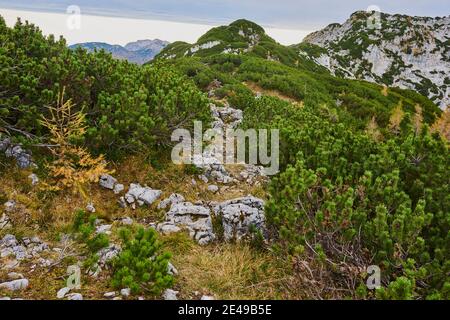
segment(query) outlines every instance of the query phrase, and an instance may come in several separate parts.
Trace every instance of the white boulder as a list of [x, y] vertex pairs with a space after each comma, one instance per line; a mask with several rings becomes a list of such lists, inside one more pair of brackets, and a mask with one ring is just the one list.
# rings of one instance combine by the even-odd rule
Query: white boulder
[[28, 279], [17, 279], [19, 280], [8, 281], [10, 282], [5, 282], [0, 284], [0, 289], [3, 289], [11, 291], [19, 291], [27, 288], [29, 284], [29, 283]]

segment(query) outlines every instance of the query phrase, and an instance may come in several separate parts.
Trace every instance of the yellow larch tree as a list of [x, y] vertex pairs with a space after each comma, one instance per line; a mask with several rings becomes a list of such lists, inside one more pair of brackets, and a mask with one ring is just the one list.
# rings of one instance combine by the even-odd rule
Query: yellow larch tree
[[400, 133], [400, 125], [404, 117], [405, 113], [403, 110], [403, 104], [401, 100], [393, 111], [390, 117], [389, 124], [389, 130], [394, 133], [396, 134]]
[[88, 197], [86, 189], [88, 183], [97, 182], [100, 176], [104, 174], [113, 173], [107, 167], [107, 163], [102, 155], [94, 158], [87, 149], [76, 145], [72, 142], [74, 138], [79, 138], [83, 137], [86, 131], [85, 116], [82, 111], [74, 112], [74, 108], [71, 100], [64, 102], [64, 89], [58, 98], [57, 106], [48, 106], [49, 116], [44, 117], [40, 120], [41, 124], [49, 130], [52, 146], [51, 150], [54, 160], [47, 164], [49, 176], [48, 180], [42, 184], [42, 188], [53, 191], [57, 191], [66, 189], [70, 189], [75, 192], [78, 191], [86, 200]]
[[440, 117], [435, 122], [432, 126], [431, 129], [432, 132], [436, 132], [438, 133], [448, 141], [450, 141], [450, 107], [447, 107], [445, 111], [443, 111]]

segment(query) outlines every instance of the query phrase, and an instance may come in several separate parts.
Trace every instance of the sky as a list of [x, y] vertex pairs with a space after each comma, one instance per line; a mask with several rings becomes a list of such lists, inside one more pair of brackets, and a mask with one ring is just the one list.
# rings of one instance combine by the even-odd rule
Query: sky
[[[251, 20], [263, 26], [269, 35], [279, 42], [285, 44], [299, 43], [309, 33], [320, 29], [331, 23], [338, 22], [343, 23], [354, 11], [363, 10], [374, 5], [384, 12], [423, 16], [443, 16], [450, 15], [450, 0], [333, 0], [209, 0], [13, 0], [0, 0], [0, 13], [10, 25], [19, 16], [36, 24], [47, 34], [63, 35], [71, 43], [95, 41], [122, 44], [140, 39], [150, 39], [157, 38], [172, 42], [178, 40], [193, 42], [213, 26], [224, 25], [241, 18]], [[77, 5], [81, 11], [80, 28], [68, 28], [67, 23], [68, 16], [66, 10], [71, 5]]]

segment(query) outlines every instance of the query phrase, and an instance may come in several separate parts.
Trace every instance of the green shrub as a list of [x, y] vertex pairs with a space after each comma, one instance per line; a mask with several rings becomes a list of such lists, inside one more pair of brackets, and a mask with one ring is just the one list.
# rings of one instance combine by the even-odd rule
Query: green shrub
[[118, 289], [128, 287], [135, 294], [143, 292], [147, 292], [157, 295], [173, 284], [173, 276], [168, 273], [168, 266], [170, 254], [161, 251], [161, 245], [157, 238], [156, 232], [152, 229], [144, 230], [141, 226], [134, 235], [129, 229], [121, 229], [121, 237], [123, 241], [123, 250], [112, 262], [113, 269], [112, 286]]
[[109, 245], [109, 239], [107, 235], [103, 233], [96, 234], [96, 228], [95, 223], [97, 219], [96, 215], [89, 214], [82, 210], [76, 212], [73, 224], [72, 229], [74, 233], [77, 240], [86, 246], [86, 250], [87, 258], [85, 262], [85, 266], [89, 267], [95, 265], [98, 260], [97, 252], [102, 249]]
[[170, 137], [173, 130], [181, 126], [191, 129], [193, 120], [201, 120], [208, 122], [210, 114], [206, 97], [198, 90], [194, 84], [172, 68], [158, 65], [140, 67], [136, 65], [114, 59], [104, 51], [89, 53], [80, 48], [73, 51], [67, 48], [64, 39], [57, 41], [51, 36], [45, 37], [39, 29], [31, 24], [19, 22], [12, 28], [8, 28], [0, 16], [0, 41], [2, 45], [0, 52], [1, 75], [2, 81], [0, 85], [0, 127], [7, 129], [10, 134], [15, 135], [22, 133], [28, 138], [43, 140], [48, 132], [38, 121], [44, 116], [49, 117], [47, 105], [51, 105], [65, 87], [65, 101], [70, 99], [77, 108], [74, 112], [82, 110], [86, 116], [87, 132], [84, 140], [79, 142], [91, 149], [95, 153], [103, 153], [112, 158], [147, 149], [166, 147], [171, 144]]
[[377, 298], [385, 300], [413, 300], [413, 288], [414, 286], [411, 280], [405, 277], [400, 277], [389, 284], [388, 288], [381, 288], [377, 290]]
[[[392, 140], [370, 149], [363, 145], [364, 137], [356, 134], [343, 140], [334, 140], [334, 145], [338, 144], [338, 149], [334, 149], [331, 144], [323, 148], [318, 141], [316, 150], [310, 153], [303, 149], [295, 166], [290, 166], [278, 177], [273, 179], [270, 191], [272, 197], [266, 208], [267, 219], [278, 239], [278, 247], [294, 256], [305, 251], [324, 261], [330, 272], [338, 265], [350, 265], [349, 270], [361, 270], [372, 264], [380, 265], [386, 285], [393, 281], [382, 295], [386, 298], [408, 299], [412, 297], [429, 298], [438, 296], [445, 297], [447, 276], [450, 269], [448, 239], [450, 222], [448, 218], [449, 198], [445, 171], [449, 169], [448, 150], [442, 141], [433, 138], [425, 131], [420, 136], [409, 135], [396, 141]], [[354, 279], [357, 274], [342, 272], [334, 277], [340, 285], [347, 283], [345, 279]], [[416, 159], [417, 154], [428, 154], [427, 158]], [[315, 136], [320, 138], [322, 133], [316, 132]], [[335, 127], [334, 134], [339, 134]]]

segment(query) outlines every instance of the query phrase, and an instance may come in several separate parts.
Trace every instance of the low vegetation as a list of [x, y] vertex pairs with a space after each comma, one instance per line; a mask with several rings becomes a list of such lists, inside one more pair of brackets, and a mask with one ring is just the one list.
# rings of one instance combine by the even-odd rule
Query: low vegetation
[[130, 288], [133, 294], [138, 294], [144, 291], [157, 295], [161, 294], [164, 289], [170, 288], [173, 283], [173, 276], [168, 273], [168, 265], [170, 258], [170, 254], [161, 251], [161, 245], [157, 238], [156, 231], [152, 229], [144, 230], [141, 226], [134, 234], [128, 229], [121, 229], [120, 234], [123, 244], [123, 250], [112, 262], [113, 267], [112, 286], [117, 289], [126, 288]]

